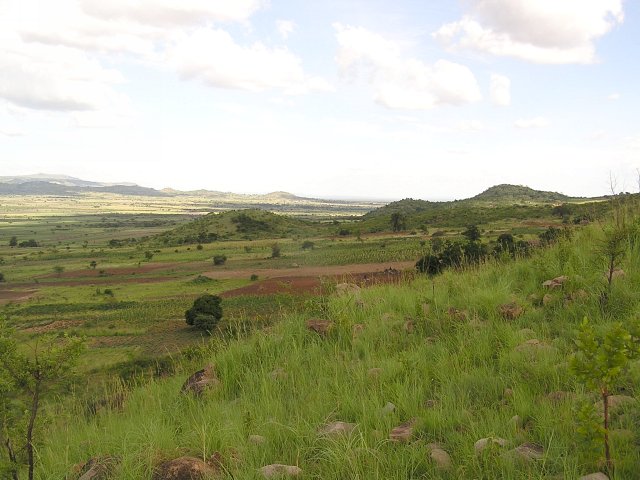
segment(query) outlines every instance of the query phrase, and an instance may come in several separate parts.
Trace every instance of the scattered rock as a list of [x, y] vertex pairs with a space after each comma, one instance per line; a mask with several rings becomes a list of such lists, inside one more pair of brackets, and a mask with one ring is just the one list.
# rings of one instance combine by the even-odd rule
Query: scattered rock
[[510, 424], [516, 428], [521, 428], [523, 424], [522, 418], [518, 415], [514, 415], [509, 421]]
[[163, 463], [158, 466], [153, 473], [152, 480], [205, 480], [215, 475], [220, 472], [200, 459], [193, 457], [188, 457], [184, 456]]
[[542, 305], [542, 298], [540, 295], [534, 294], [530, 294], [527, 298], [530, 302], [531, 304], [535, 306], [539, 306]]
[[434, 399], [429, 399], [424, 402], [425, 409], [426, 408], [435, 408], [438, 404], [438, 400]]
[[265, 444], [267, 439], [263, 436], [253, 434], [255, 435], [251, 435], [248, 437], [248, 441], [253, 444], [260, 445]]
[[546, 306], [552, 303], [555, 299], [555, 297], [549, 294], [545, 294], [543, 297], [542, 302], [543, 306]]
[[478, 454], [482, 453], [485, 449], [491, 445], [494, 446], [502, 447], [506, 446], [507, 442], [506, 440], [498, 437], [488, 437], [486, 438], [482, 438], [475, 442], [474, 447], [475, 453]]
[[353, 295], [358, 294], [361, 290], [361, 289], [358, 285], [350, 283], [341, 283], [336, 285], [336, 293], [339, 295], [344, 295], [349, 294]]
[[385, 406], [381, 409], [381, 412], [384, 414], [389, 414], [394, 412], [396, 408], [396, 407], [393, 403], [389, 402], [387, 402]]
[[426, 344], [432, 344], [436, 343], [437, 339], [437, 337], [432, 336], [428, 336], [427, 338], [426, 336], [424, 340]]
[[405, 321], [404, 328], [407, 333], [413, 333], [413, 332], [415, 328], [415, 322], [411, 320]]
[[574, 292], [571, 292], [568, 296], [567, 294], [566, 300], [570, 301], [581, 300], [585, 300], [589, 298], [589, 296], [588, 292], [583, 289], [579, 289]]
[[365, 325], [363, 324], [354, 324], [352, 328], [352, 338], [356, 339], [355, 338], [359, 337], [364, 330], [365, 329]]
[[539, 340], [534, 338], [535, 339], [530, 339], [519, 345], [515, 347], [515, 350], [521, 352], [526, 351], [531, 352], [535, 351], [539, 351], [552, 348], [551, 346]]
[[542, 285], [547, 288], [552, 289], [557, 288], [561, 288], [566, 281], [568, 280], [568, 276], [560, 276], [553, 279], [545, 281]]
[[275, 369], [269, 373], [269, 377], [274, 380], [276, 380], [283, 379], [287, 377], [287, 373], [284, 369], [280, 368]]
[[292, 466], [280, 464], [270, 464], [272, 465], [267, 465], [259, 469], [259, 471], [263, 476], [265, 478], [275, 478], [279, 476], [285, 476], [294, 477], [298, 476], [302, 474], [302, 469], [296, 466]]
[[514, 302], [509, 302], [511, 303], [504, 304], [499, 307], [499, 312], [504, 319], [510, 320], [514, 320], [521, 316], [524, 311], [521, 306]]
[[525, 442], [513, 450], [514, 454], [519, 458], [526, 461], [530, 461], [539, 460], [543, 458], [544, 454], [544, 450], [542, 446], [533, 443]]
[[453, 307], [449, 307], [448, 310], [448, 315], [454, 319], [460, 321], [465, 321], [467, 320], [469, 316], [469, 312], [466, 310], [461, 310], [457, 308]]
[[345, 435], [351, 433], [357, 426], [357, 424], [338, 421], [327, 424], [319, 430], [319, 434], [330, 436]]
[[373, 378], [377, 378], [382, 374], [382, 370], [381, 368], [373, 367], [375, 368], [370, 368], [367, 372], [368, 376]]
[[609, 480], [609, 477], [603, 473], [599, 472], [595, 472], [597, 473], [592, 473], [581, 477], [577, 480]]
[[88, 461], [77, 468], [78, 472], [78, 480], [104, 480], [108, 479], [110, 474], [118, 462], [118, 458], [108, 457], [91, 457]]
[[306, 323], [307, 328], [312, 331], [322, 336], [326, 336], [329, 333], [333, 326], [333, 322], [328, 320], [316, 319], [309, 319]]
[[[626, 274], [624, 270], [619, 268], [615, 268], [612, 273], [611, 276], [612, 280], [614, 279], [623, 278], [627, 275]], [[608, 280], [609, 276], [609, 272], [608, 271], [604, 273], [607, 280]]]
[[400, 442], [405, 443], [410, 441], [413, 435], [413, 428], [417, 421], [415, 418], [401, 424], [393, 429], [390, 433], [389, 437], [391, 441], [396, 442]]
[[201, 395], [205, 390], [219, 385], [220, 383], [215, 373], [214, 366], [210, 364], [203, 369], [196, 372], [189, 377], [182, 386], [181, 392], [186, 393], [192, 393], [196, 395]]
[[503, 392], [503, 398], [507, 399], [508, 398], [513, 398], [514, 393], [512, 389], [510, 388], [505, 388]]
[[440, 445], [436, 444], [428, 444], [427, 447], [430, 451], [430, 457], [434, 462], [439, 470], [447, 470], [451, 469], [452, 465], [452, 461], [450, 456]]
[[356, 299], [355, 304], [357, 306], [364, 309], [366, 307], [366, 303], [361, 298], [357, 298], [359, 299]]

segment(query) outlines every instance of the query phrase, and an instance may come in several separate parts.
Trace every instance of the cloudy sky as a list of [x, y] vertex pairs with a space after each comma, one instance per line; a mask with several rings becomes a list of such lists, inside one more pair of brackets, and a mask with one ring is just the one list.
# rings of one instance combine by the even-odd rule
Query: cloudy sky
[[619, 190], [637, 191], [640, 145], [640, 1], [631, 0], [239, 0], [0, 0], [0, 174], [61, 173], [99, 181], [132, 181], [145, 186], [260, 193], [281, 190], [312, 196], [341, 197], [446, 199], [469, 197], [497, 183], [513, 183], [575, 195], [608, 194], [611, 173]]

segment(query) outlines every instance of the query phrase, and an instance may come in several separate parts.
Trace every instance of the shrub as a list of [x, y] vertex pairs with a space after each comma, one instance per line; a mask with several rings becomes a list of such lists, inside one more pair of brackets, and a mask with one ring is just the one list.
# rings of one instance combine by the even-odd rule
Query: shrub
[[425, 273], [431, 276], [437, 275], [442, 272], [443, 266], [438, 255], [429, 254], [422, 257], [417, 261], [415, 266], [419, 273]]
[[40, 245], [34, 239], [30, 239], [30, 240], [20, 242], [18, 245], [20, 247], [37, 247]]
[[203, 245], [201, 244], [197, 244], [196, 249], [199, 250], [203, 250]]
[[276, 242], [277, 243], [272, 244], [271, 249], [272, 253], [271, 254], [271, 258], [277, 258], [281, 256], [281, 249], [280, 245]]
[[311, 249], [313, 249], [315, 246], [314, 242], [310, 241], [311, 240], [308, 240], [304, 241], [301, 248], [304, 250]]
[[5, 282], [5, 278], [3, 273], [1, 271], [0, 274], [0, 283], [1, 283]]
[[214, 255], [213, 260], [213, 264], [218, 266], [221, 265], [225, 264], [225, 263], [227, 259], [226, 255], [220, 254], [216, 254], [218, 255]]
[[145, 259], [149, 261], [150, 260], [152, 259], [154, 254], [150, 251], [146, 251], [145, 254]]
[[259, 278], [257, 274], [253, 274], [250, 276], [250, 280], [252, 281], [256, 281]]
[[188, 325], [192, 325], [208, 332], [212, 332], [218, 322], [222, 317], [222, 313], [223, 313], [221, 304], [222, 300], [219, 296], [206, 294], [197, 298], [190, 309], [185, 312], [185, 320]]

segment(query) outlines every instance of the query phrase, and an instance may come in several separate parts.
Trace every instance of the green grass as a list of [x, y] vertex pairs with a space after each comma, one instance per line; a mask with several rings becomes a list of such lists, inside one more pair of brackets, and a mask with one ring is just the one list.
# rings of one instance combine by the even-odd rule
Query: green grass
[[[74, 410], [68, 398], [57, 407], [39, 449], [39, 478], [64, 478], [75, 464], [95, 455], [114, 455], [122, 459], [114, 474], [117, 479], [149, 478], [155, 463], [186, 454], [204, 458], [219, 450], [229, 467], [223, 478], [259, 479], [258, 468], [271, 462], [299, 465], [308, 479], [496, 479], [575, 478], [598, 469], [598, 457], [585, 455], [576, 431], [575, 409], [580, 401], [595, 401], [572, 379], [567, 364], [578, 323], [586, 315], [597, 325], [637, 318], [640, 311], [640, 257], [637, 245], [629, 249], [622, 266], [628, 275], [614, 284], [609, 309], [603, 310], [598, 298], [604, 287], [604, 261], [594, 250], [601, 233], [590, 227], [575, 238], [516, 262], [494, 262], [461, 272], [449, 271], [431, 281], [424, 277], [400, 286], [380, 286], [363, 290], [357, 299], [351, 296], [309, 299], [297, 304], [281, 304], [277, 321], [267, 329], [245, 333], [233, 328], [203, 347], [198, 360], [178, 362], [176, 377], [151, 381], [130, 391], [123, 411], [104, 411], [96, 416], [78, 416], [76, 411], [85, 411], [81, 401]], [[640, 469], [640, 407], [634, 403], [613, 419], [617, 479], [633, 479]], [[180, 387], [187, 375], [209, 361], [215, 365], [222, 385], [199, 400], [180, 394]], [[544, 446], [544, 460], [527, 463], [515, 460], [505, 453], [526, 441]], [[554, 300], [541, 307], [529, 295], [543, 296], [542, 281], [564, 274], [570, 278], [562, 291], [553, 291]], [[317, 430], [332, 419], [357, 423], [356, 432], [345, 437], [325, 438]], [[427, 443], [437, 442], [451, 455], [454, 467], [448, 472], [439, 472], [429, 459]], [[393, 427], [412, 418], [417, 418], [413, 440], [407, 444], [394, 444], [387, 439]], [[333, 320], [336, 328], [324, 339], [304, 328], [306, 319], [319, 316]], [[487, 436], [503, 437], [509, 443], [505, 449], [476, 455], [473, 442]], [[621, 386], [623, 393], [637, 397], [640, 367], [637, 362]], [[506, 321], [498, 312], [501, 304], [514, 301], [525, 308], [522, 317]], [[548, 393], [566, 390], [574, 395], [557, 403], [548, 398]], [[517, 348], [532, 337], [547, 345], [543, 348]], [[580, 290], [587, 291], [587, 298], [565, 302], [565, 296]], [[254, 445], [247, 440], [252, 433], [266, 436], [265, 445]], [[353, 325], [365, 324], [362, 334], [353, 338]], [[388, 401], [397, 407], [391, 414], [381, 411]], [[268, 305], [269, 298], [256, 300], [255, 310]], [[510, 419], [518, 414], [522, 426], [516, 427]], [[375, 378], [368, 372], [373, 368], [381, 369]], [[407, 332], [406, 323], [412, 322], [413, 332]], [[270, 375], [279, 368], [285, 375]]]

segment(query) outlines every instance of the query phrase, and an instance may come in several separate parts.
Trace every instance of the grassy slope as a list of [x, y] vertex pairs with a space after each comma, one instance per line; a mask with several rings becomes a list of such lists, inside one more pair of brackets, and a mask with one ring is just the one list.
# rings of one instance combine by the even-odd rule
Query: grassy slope
[[[425, 278], [400, 287], [377, 287], [362, 291], [361, 306], [349, 297], [329, 297], [325, 303], [312, 303], [307, 314], [290, 314], [271, 329], [224, 343], [214, 341], [198, 366], [208, 361], [215, 363], [223, 387], [201, 399], [186, 398], [179, 393], [181, 383], [195, 366], [186, 366], [183, 375], [151, 383], [132, 392], [123, 412], [106, 412], [85, 420], [63, 406], [44, 437], [45, 443], [40, 449], [40, 478], [63, 478], [74, 464], [94, 455], [111, 454], [123, 458], [116, 479], [148, 479], [153, 463], [185, 454], [206, 457], [219, 450], [229, 462], [229, 478], [258, 479], [257, 468], [275, 462], [298, 464], [305, 472], [305, 478], [329, 479], [486, 478], [573, 478], [596, 469], [594, 458], [581, 454], [573, 412], [578, 400], [553, 403], [545, 395], [557, 390], [576, 391], [579, 399], [594, 400], [582, 392], [567, 371], [567, 357], [573, 348], [574, 329], [585, 314], [599, 324], [638, 316], [640, 301], [635, 285], [640, 281], [638, 249], [629, 252], [623, 266], [628, 276], [614, 285], [612, 311], [603, 316], [596, 300], [603, 286], [604, 262], [593, 252], [598, 230], [589, 227], [573, 244], [561, 244], [526, 260], [459, 273], [448, 272], [435, 280], [435, 298], [431, 298], [432, 284]], [[614, 420], [613, 428], [622, 432], [614, 436], [618, 478], [631, 479], [640, 469], [639, 436], [640, 410], [636, 404]], [[527, 440], [545, 446], [545, 461], [519, 465], [498, 453], [477, 457], [472, 450], [476, 439], [493, 435], [507, 439], [511, 448]], [[570, 278], [563, 292], [556, 293], [554, 302], [537, 308], [527, 299], [530, 294], [543, 295], [542, 281], [565, 273]], [[358, 431], [349, 437], [330, 439], [317, 436], [317, 429], [332, 419], [358, 423]], [[388, 442], [390, 428], [413, 417], [419, 418], [415, 441], [405, 446]], [[426, 443], [439, 442], [451, 454], [455, 467], [450, 474], [438, 472], [430, 462]], [[304, 329], [304, 321], [319, 311], [337, 323], [333, 334], [324, 340]], [[513, 322], [502, 319], [497, 312], [499, 305], [514, 300], [525, 307], [525, 314]], [[625, 385], [627, 395], [639, 396], [640, 368], [636, 365]], [[516, 347], [531, 337], [547, 343], [549, 348], [519, 352]], [[564, 304], [562, 296], [583, 288], [588, 294], [588, 299]], [[468, 319], [457, 319], [448, 312], [450, 306], [469, 311]], [[266, 445], [252, 445], [246, 438], [253, 433], [266, 436]], [[358, 322], [366, 325], [363, 335], [353, 340], [351, 327]], [[398, 406], [392, 415], [380, 412], [388, 401]], [[403, 326], [408, 319], [415, 322], [415, 331], [408, 334]], [[518, 429], [509, 420], [518, 414], [525, 425]], [[287, 375], [274, 380], [269, 373], [282, 368]], [[377, 380], [367, 373], [370, 368], [382, 369]], [[427, 302], [432, 306], [426, 315], [422, 307]], [[513, 396], [504, 395], [505, 388], [513, 389]], [[234, 451], [238, 462], [229, 460]]]

